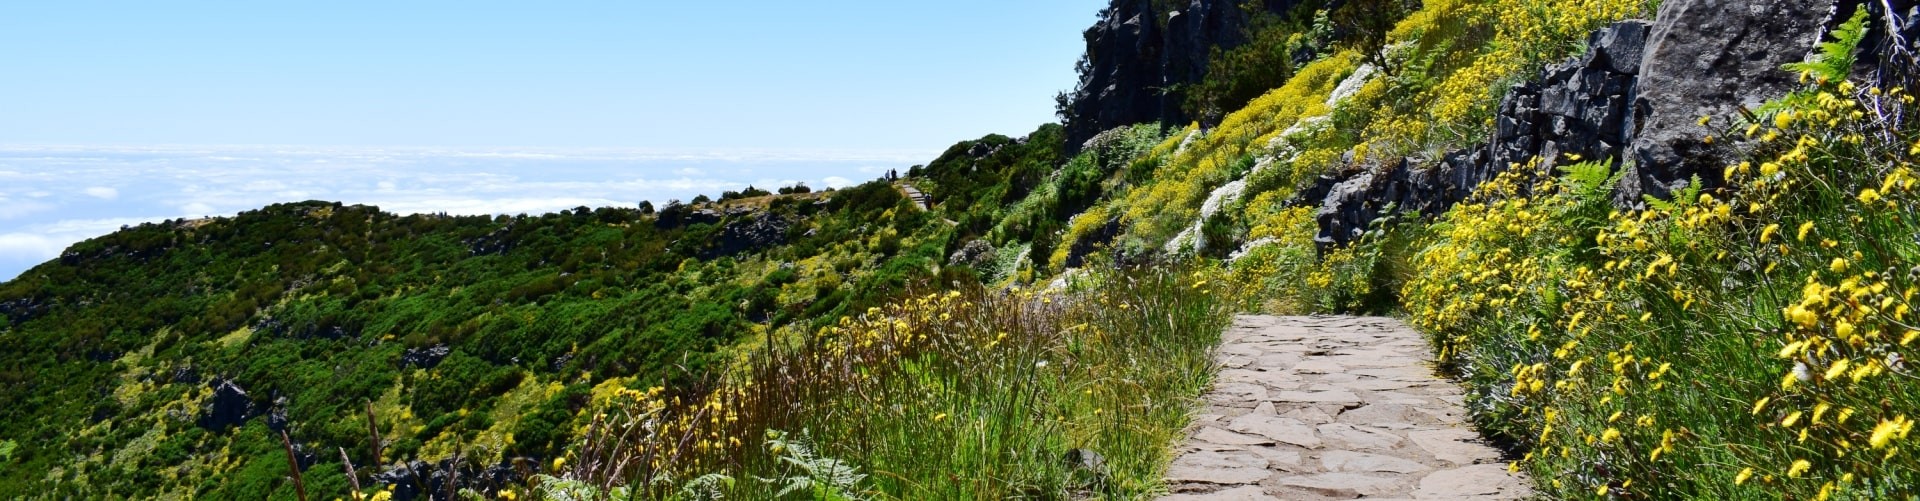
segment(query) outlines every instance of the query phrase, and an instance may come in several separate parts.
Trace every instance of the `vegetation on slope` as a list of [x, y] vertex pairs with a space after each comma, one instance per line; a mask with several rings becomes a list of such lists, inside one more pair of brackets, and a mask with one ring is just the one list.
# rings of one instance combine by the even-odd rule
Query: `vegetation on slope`
[[775, 498], [802, 479], [814, 498], [969, 499], [1109, 497], [1134, 499], [1159, 491], [1170, 444], [1181, 438], [1192, 398], [1205, 387], [1214, 369], [1210, 351], [1229, 316], [1212, 292], [1211, 274], [1145, 270], [1098, 274], [1064, 291], [966, 289], [920, 296], [858, 315], [814, 332], [788, 331], [744, 364], [742, 373], [698, 397], [684, 399], [664, 389], [611, 390], [577, 460], [557, 478], [535, 485], [540, 492], [589, 492], [641, 498], [654, 496]]
[[[309, 492], [342, 493], [346, 487], [338, 447], [367, 469], [401, 459], [441, 460], [456, 455], [485, 466], [512, 457], [550, 457], [567, 447], [587, 388], [618, 374], [649, 384], [687, 386], [727, 357], [723, 349], [751, 333], [882, 304], [910, 283], [934, 279], [951, 230], [907, 202], [891, 185], [874, 183], [814, 199], [812, 195], [776, 198], [761, 212], [727, 217], [674, 203], [651, 217], [630, 209], [583, 209], [534, 217], [392, 216], [373, 208], [314, 202], [278, 205], [228, 218], [145, 225], [75, 245], [62, 257], [3, 285], [0, 366], [0, 435], [16, 443], [0, 473], [0, 495], [152, 496], [223, 494], [250, 498], [287, 490], [279, 422], [305, 451]], [[798, 221], [771, 237], [785, 244], [734, 249], [729, 228], [758, 216]], [[367, 442], [369, 402], [385, 442], [378, 464]], [[234, 381], [245, 393], [218, 391], [223, 381]]]
[[1640, 211], [1611, 211], [1604, 198], [1604, 169], [1575, 169], [1566, 181], [1524, 197], [1495, 185], [1482, 194], [1490, 201], [1456, 208], [1418, 258], [1423, 271], [1407, 284], [1409, 313], [1438, 336], [1444, 354], [1470, 378], [1484, 424], [1534, 451], [1520, 466], [1555, 479], [1548, 485], [1563, 495], [1609, 494], [1664, 498], [1899, 498], [1913, 496], [1920, 464], [1905, 449], [1920, 395], [1907, 361], [1919, 336], [1911, 320], [1917, 255], [1913, 164], [1920, 130], [1899, 118], [1914, 100], [1902, 90], [1859, 88], [1846, 81], [1856, 37], [1819, 64], [1800, 67], [1817, 83], [1776, 105], [1762, 123], [1717, 117], [1728, 135], [1752, 136], [1760, 145], [1750, 159], [1724, 171], [1729, 191], [1689, 193]]
[[[1354, 247], [1321, 248], [1311, 207], [1293, 197], [1317, 175], [1432, 157], [1484, 137], [1502, 88], [1576, 52], [1590, 29], [1652, 11], [1642, 0], [1432, 0], [1393, 23], [1364, 26], [1339, 12], [1258, 24], [1254, 45], [1214, 55], [1218, 70], [1194, 93], [1226, 112], [1216, 128], [1139, 125], [1105, 132], [1071, 158], [1059, 124], [1018, 139], [995, 135], [957, 145], [904, 179], [933, 198], [924, 212], [885, 182], [834, 192], [736, 193], [722, 201], [764, 212], [704, 213], [677, 203], [659, 210], [583, 209], [533, 218], [393, 217], [368, 208], [316, 203], [279, 205], [235, 218], [148, 225], [85, 243], [0, 289], [0, 398], [0, 478], [0, 496], [286, 496], [291, 490], [278, 424], [305, 450], [307, 490], [342, 497], [353, 488], [336, 454], [364, 465], [413, 458], [510, 465], [531, 480], [462, 483], [475, 495], [564, 497], [1067, 498], [1152, 496], [1189, 401], [1207, 383], [1207, 352], [1229, 309], [1287, 312], [1401, 312], [1430, 334], [1447, 368], [1464, 378], [1477, 423], [1518, 449], [1543, 490], [1558, 497], [1874, 499], [1915, 495], [1909, 439], [1920, 389], [1912, 380], [1915, 209], [1920, 130], [1901, 119], [1914, 100], [1904, 90], [1860, 88], [1846, 81], [1857, 31], [1847, 31], [1804, 71], [1809, 84], [1750, 116], [1706, 119], [1759, 147], [1723, 173], [1728, 190], [1693, 192], [1631, 212], [1611, 206], [1609, 158], [1549, 173], [1520, 167], [1437, 220], [1385, 220]], [[201, 422], [218, 403], [213, 378], [246, 384], [245, 411], [273, 415], [230, 426]], [[766, 214], [787, 222], [775, 244], [727, 245], [729, 230]], [[367, 446], [366, 410], [379, 417], [382, 451]], [[1284, 73], [1247, 69], [1284, 56]]]

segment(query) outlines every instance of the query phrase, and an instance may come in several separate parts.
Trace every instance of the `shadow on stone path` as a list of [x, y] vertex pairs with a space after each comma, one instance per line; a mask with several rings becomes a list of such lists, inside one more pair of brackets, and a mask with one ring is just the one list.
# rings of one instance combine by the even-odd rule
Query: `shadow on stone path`
[[1498, 453], [1465, 423], [1460, 389], [1433, 373], [1429, 345], [1418, 332], [1391, 318], [1240, 316], [1225, 333], [1217, 356], [1223, 367], [1206, 399], [1209, 407], [1189, 426], [1189, 438], [1168, 470], [1169, 495], [1161, 499], [1300, 500], [1367, 498], [1429, 499], [1519, 499], [1531, 495], [1526, 477], [1508, 472]]

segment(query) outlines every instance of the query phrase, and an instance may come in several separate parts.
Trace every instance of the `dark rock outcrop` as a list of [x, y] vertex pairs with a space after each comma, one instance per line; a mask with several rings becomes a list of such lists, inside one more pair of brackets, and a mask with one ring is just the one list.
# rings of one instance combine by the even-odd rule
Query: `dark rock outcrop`
[[10, 324], [15, 325], [24, 323], [49, 310], [51, 306], [32, 297], [22, 297], [0, 302], [0, 316], [6, 317]]
[[[1073, 92], [1062, 97], [1068, 147], [1073, 150], [1100, 132], [1116, 127], [1149, 122], [1182, 125], [1193, 119], [1181, 110], [1180, 95], [1167, 90], [1200, 81], [1206, 74], [1211, 51], [1216, 47], [1224, 51], [1246, 43], [1249, 17], [1236, 0], [1188, 0], [1184, 5], [1160, 0], [1116, 0], [1101, 12], [1099, 21], [1083, 33], [1087, 48], [1079, 65], [1080, 81]], [[1301, 2], [1296, 0], [1266, 0], [1258, 3], [1270, 12], [1288, 12]]]
[[1833, 20], [1829, 21], [1827, 28], [1830, 32], [1841, 20], [1850, 19], [1854, 10], [1867, 8], [1869, 19], [1879, 21], [1872, 24], [1861, 44], [1863, 54], [1856, 60], [1855, 73], [1857, 78], [1883, 88], [1901, 87], [1912, 88], [1920, 81], [1920, 49], [1920, 14], [1920, 0], [1840, 0]]
[[707, 248], [702, 258], [711, 259], [723, 256], [732, 256], [785, 243], [793, 223], [780, 216], [764, 212], [748, 216], [729, 212], [734, 216], [731, 222], [724, 226], [711, 246]]
[[400, 359], [400, 365], [404, 368], [415, 368], [430, 369], [436, 366], [450, 354], [450, 347], [441, 344], [435, 346], [412, 348], [405, 350]]
[[[1883, 17], [1886, 5], [1864, 6], [1857, 0], [1746, 0], [1739, 2], [1668, 0], [1654, 22], [1626, 21], [1600, 30], [1589, 39], [1590, 52], [1565, 64], [1548, 67], [1536, 82], [1514, 87], [1501, 102], [1493, 135], [1487, 144], [1451, 153], [1436, 163], [1408, 160], [1343, 176], [1325, 178], [1303, 192], [1303, 203], [1320, 200], [1318, 243], [1341, 246], [1362, 234], [1373, 221], [1391, 213], [1412, 211], [1434, 217], [1469, 194], [1476, 186], [1516, 166], [1531, 166], [1544, 176], [1574, 155], [1589, 159], [1609, 159], [1626, 171], [1614, 192], [1615, 205], [1636, 206], [1647, 196], [1665, 198], [1697, 177], [1706, 189], [1716, 187], [1718, 170], [1735, 160], [1742, 137], [1716, 137], [1729, 127], [1722, 121], [1701, 125], [1700, 117], [1729, 117], [1796, 89], [1798, 77], [1780, 67], [1804, 60], [1829, 29], [1861, 7]], [[1920, 34], [1920, 24], [1877, 17], [1863, 48], [1880, 78], [1899, 78], [1912, 70], [1889, 66], [1888, 60], [1911, 59], [1911, 32]], [[1914, 12], [1911, 0], [1893, 6], [1897, 11]]]
[[539, 462], [528, 458], [510, 458], [500, 463], [482, 468], [474, 464], [447, 459], [432, 463], [418, 460], [390, 465], [372, 475], [375, 486], [391, 486], [392, 498], [397, 501], [408, 501], [418, 499], [454, 499], [456, 491], [467, 490], [488, 494], [497, 494], [500, 489], [522, 484], [527, 477], [539, 471]]
[[216, 431], [240, 425], [257, 414], [257, 409], [246, 390], [230, 379], [216, 378], [209, 382], [214, 392], [203, 405], [202, 412], [197, 424], [203, 428]]
[[1780, 69], [1783, 64], [1802, 61], [1821, 38], [1835, 7], [1834, 0], [1668, 0], [1662, 3], [1648, 40], [1635, 96], [1629, 170], [1616, 191], [1617, 204], [1638, 204], [1644, 194], [1663, 199], [1697, 175], [1709, 186], [1720, 181], [1714, 174], [1736, 154], [1732, 140], [1709, 142], [1703, 139], [1719, 131], [1697, 123], [1701, 116], [1724, 117], [1733, 115], [1741, 108], [1754, 109], [1766, 100], [1783, 95], [1797, 86], [1796, 76]]
[[201, 380], [201, 376], [198, 370], [192, 365], [181, 365], [173, 368], [170, 373], [169, 378], [169, 382], [175, 384], [198, 384]]
[[1377, 169], [1365, 169], [1349, 175], [1324, 177], [1297, 195], [1302, 204], [1319, 201], [1317, 242], [1324, 246], [1346, 244], [1363, 234], [1374, 220], [1393, 213], [1416, 213], [1426, 217], [1438, 216], [1469, 195], [1479, 185], [1517, 166], [1529, 166], [1545, 173], [1575, 157], [1594, 160], [1619, 159], [1628, 140], [1629, 104], [1651, 25], [1641, 21], [1623, 21], [1597, 31], [1589, 37], [1589, 52], [1564, 63], [1547, 67], [1536, 81], [1511, 87], [1498, 108], [1495, 130], [1488, 143], [1449, 153], [1432, 165], [1416, 159], [1400, 159]]
[[983, 239], [972, 239], [949, 255], [948, 264], [953, 265], [963, 265], [978, 269], [984, 269], [992, 265], [996, 256], [996, 250], [991, 243]]

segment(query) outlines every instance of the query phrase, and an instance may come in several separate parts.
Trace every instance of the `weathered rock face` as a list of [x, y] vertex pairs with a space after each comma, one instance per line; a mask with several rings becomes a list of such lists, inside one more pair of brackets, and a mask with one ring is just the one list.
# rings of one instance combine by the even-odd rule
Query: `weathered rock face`
[[[1212, 48], [1230, 49], [1246, 43], [1247, 13], [1240, 8], [1238, 0], [1189, 0], [1183, 5], [1162, 0], [1114, 0], [1100, 15], [1100, 20], [1083, 34], [1088, 45], [1080, 67], [1081, 80], [1069, 99], [1070, 104], [1066, 109], [1067, 143], [1074, 150], [1100, 132], [1116, 127], [1149, 122], [1184, 124], [1192, 120], [1181, 109], [1178, 95], [1164, 90], [1200, 81], [1206, 72]], [[1265, 0], [1259, 3], [1272, 12], [1287, 12], [1300, 2], [1296, 0]]]
[[750, 217], [737, 218], [721, 230], [713, 246], [709, 248], [703, 258], [710, 259], [722, 256], [730, 256], [785, 243], [792, 224], [785, 218], [768, 213], [761, 213]]
[[1783, 64], [1802, 61], [1821, 38], [1835, 7], [1835, 0], [1669, 0], [1663, 3], [1647, 40], [1633, 105], [1632, 142], [1628, 152], [1630, 170], [1616, 191], [1617, 203], [1636, 204], [1647, 194], [1662, 199], [1697, 175], [1709, 186], [1719, 181], [1715, 175], [1734, 155], [1732, 141], [1706, 142], [1703, 138], [1718, 132], [1697, 122], [1701, 116], [1726, 117], [1743, 107], [1752, 109], [1795, 88], [1796, 76], [1780, 69]]
[[1631, 94], [1651, 25], [1641, 21], [1624, 21], [1595, 32], [1589, 39], [1589, 53], [1546, 69], [1536, 81], [1512, 87], [1499, 105], [1494, 134], [1489, 143], [1447, 154], [1437, 164], [1425, 165], [1415, 160], [1399, 160], [1379, 170], [1364, 170], [1347, 177], [1324, 177], [1299, 195], [1301, 202], [1319, 201], [1317, 242], [1324, 246], [1345, 244], [1361, 236], [1375, 219], [1393, 212], [1414, 212], [1427, 217], [1437, 216], [1468, 196], [1477, 186], [1519, 164], [1546, 171], [1577, 156], [1583, 159], [1618, 159], [1630, 138], [1627, 127]]
[[248, 395], [247, 391], [231, 380], [223, 379], [215, 379], [209, 383], [213, 390], [213, 394], [204, 405], [202, 414], [198, 421], [199, 426], [206, 429], [219, 430], [242, 424], [247, 420], [257, 415], [256, 407]]
[[[1451, 153], [1434, 165], [1412, 159], [1342, 177], [1328, 177], [1302, 192], [1300, 203], [1320, 201], [1318, 242], [1325, 246], [1349, 243], [1378, 218], [1391, 212], [1416, 211], [1425, 216], [1436, 216], [1471, 193], [1476, 186], [1517, 165], [1534, 165], [1543, 176], [1575, 154], [1587, 159], [1611, 159], [1626, 170], [1613, 194], [1616, 205], [1635, 206], [1646, 196], [1665, 198], [1697, 177], [1706, 188], [1716, 186], [1719, 170], [1736, 159], [1741, 137], [1704, 139], [1728, 127], [1723, 121], [1700, 125], [1701, 116], [1726, 117], [1753, 109], [1796, 88], [1798, 78], [1780, 67], [1805, 59], [1827, 31], [1860, 8], [1883, 17], [1889, 4], [1896, 12], [1916, 13], [1911, 0], [1863, 6], [1859, 0], [1670, 0], [1663, 3], [1656, 22], [1628, 21], [1609, 26], [1591, 36], [1588, 54], [1545, 70], [1538, 81], [1512, 88], [1500, 105], [1495, 132], [1487, 144]], [[1893, 50], [1888, 32], [1920, 33], [1920, 25], [1876, 22], [1860, 59], [1882, 82], [1903, 83], [1913, 74], [1912, 50]]]
[[1491, 158], [1485, 164], [1499, 170], [1516, 165], [1525, 165], [1536, 158], [1546, 165], [1561, 164], [1567, 154], [1593, 160], [1617, 159], [1630, 136], [1627, 130], [1628, 106], [1651, 25], [1638, 21], [1615, 23], [1590, 36], [1588, 53], [1568, 63], [1549, 67], [1538, 81], [1513, 87], [1502, 101], [1493, 139], [1487, 148]]
[[984, 269], [992, 265], [996, 256], [996, 249], [987, 241], [983, 239], [975, 239], [969, 241], [951, 254], [948, 260], [949, 265], [963, 265], [978, 269]]
[[387, 466], [372, 474], [374, 484], [388, 486], [395, 501], [406, 501], [420, 499], [454, 499], [457, 491], [470, 490], [486, 494], [497, 494], [501, 489], [523, 484], [526, 478], [540, 471], [540, 461], [523, 457], [507, 458], [494, 465], [481, 467], [477, 463], [447, 459], [431, 463], [418, 460]]
[[409, 348], [403, 353], [400, 359], [400, 365], [404, 368], [417, 368], [430, 369], [436, 366], [450, 354], [450, 347], [441, 344], [428, 347]]

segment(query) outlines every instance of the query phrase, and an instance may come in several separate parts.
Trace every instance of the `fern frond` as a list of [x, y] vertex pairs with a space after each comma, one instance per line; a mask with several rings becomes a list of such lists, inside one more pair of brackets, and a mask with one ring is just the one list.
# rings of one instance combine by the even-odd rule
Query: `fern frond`
[[1817, 77], [1822, 81], [1838, 81], [1843, 79], [1849, 74], [1854, 63], [1856, 50], [1865, 37], [1866, 31], [1867, 9], [1861, 8], [1845, 23], [1836, 28], [1832, 35], [1834, 40], [1819, 44], [1819, 53], [1808, 61], [1785, 64], [1782, 69]]

